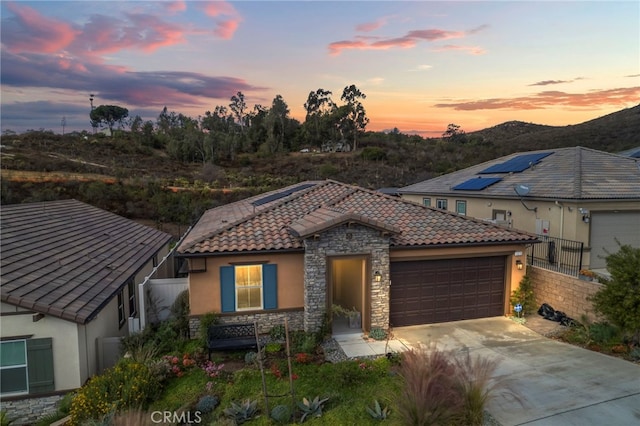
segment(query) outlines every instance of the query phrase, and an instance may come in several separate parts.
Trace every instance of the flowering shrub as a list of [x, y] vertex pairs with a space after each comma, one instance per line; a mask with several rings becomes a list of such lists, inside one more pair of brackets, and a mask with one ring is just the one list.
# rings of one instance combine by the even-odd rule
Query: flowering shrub
[[166, 355], [156, 362], [153, 367], [153, 371], [158, 375], [161, 381], [171, 377], [182, 377], [185, 371], [195, 366], [197, 361], [191, 357], [187, 352], [180, 359], [178, 356]]
[[310, 362], [311, 362], [311, 360], [309, 354], [305, 353], [297, 353], [295, 356], [295, 362], [302, 364], [306, 364]]
[[200, 366], [204, 370], [208, 377], [213, 378], [215, 378], [219, 376], [222, 369], [223, 369], [224, 365], [225, 364], [217, 364], [214, 362], [208, 360]]
[[72, 426], [81, 424], [90, 419], [98, 419], [112, 411], [120, 411], [129, 408], [143, 407], [156, 396], [160, 389], [160, 385], [156, 377], [152, 373], [148, 366], [125, 359], [112, 368], [107, 370], [101, 375], [91, 378], [77, 393], [73, 399], [70, 412]]

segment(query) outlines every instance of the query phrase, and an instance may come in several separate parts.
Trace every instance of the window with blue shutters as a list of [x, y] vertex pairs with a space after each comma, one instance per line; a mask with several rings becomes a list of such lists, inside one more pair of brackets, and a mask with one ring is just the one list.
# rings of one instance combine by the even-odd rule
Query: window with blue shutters
[[231, 312], [270, 309], [277, 309], [277, 269], [276, 265], [270, 264], [256, 264], [254, 265], [247, 265], [227, 266], [221, 267], [221, 296], [222, 312]]

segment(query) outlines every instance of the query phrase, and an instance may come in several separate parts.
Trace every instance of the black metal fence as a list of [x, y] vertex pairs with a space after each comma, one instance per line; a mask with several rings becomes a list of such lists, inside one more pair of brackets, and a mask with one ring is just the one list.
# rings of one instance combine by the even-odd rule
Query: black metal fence
[[537, 235], [541, 242], [530, 247], [527, 253], [530, 265], [574, 276], [578, 276], [579, 272], [582, 268], [582, 263], [584, 246], [583, 242], [568, 240], [542, 235]]

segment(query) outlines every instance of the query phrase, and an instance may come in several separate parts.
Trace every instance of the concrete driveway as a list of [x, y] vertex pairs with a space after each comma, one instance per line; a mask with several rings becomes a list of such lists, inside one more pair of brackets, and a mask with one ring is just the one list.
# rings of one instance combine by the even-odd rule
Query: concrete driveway
[[499, 360], [499, 365], [493, 377], [499, 382], [492, 399], [486, 408], [502, 426], [521, 425], [574, 425], [578, 426], [592, 425], [623, 426], [640, 424], [640, 365], [549, 339], [507, 318], [497, 317], [491, 318], [429, 325], [394, 328], [394, 336], [407, 345], [414, 346], [436, 342], [438, 349], [464, 351]]

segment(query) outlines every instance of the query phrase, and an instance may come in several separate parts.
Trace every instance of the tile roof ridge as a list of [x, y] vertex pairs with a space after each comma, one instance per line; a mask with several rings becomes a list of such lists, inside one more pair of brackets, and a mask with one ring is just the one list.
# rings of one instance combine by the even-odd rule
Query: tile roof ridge
[[[281, 189], [302, 184], [306, 182], [316, 182], [316, 184], [310, 187], [291, 194], [278, 200], [268, 207], [262, 209], [256, 210], [254, 205], [254, 212], [238, 219], [237, 220], [225, 223], [225, 225], [218, 228], [205, 234], [197, 240], [195, 240], [181, 251], [185, 252], [189, 250], [226, 230], [236, 227], [241, 224], [280, 207], [284, 204], [291, 201], [316, 189], [327, 185], [328, 181], [303, 181], [293, 185], [289, 185]], [[258, 196], [238, 201], [236, 203], [246, 203], [248, 199], [256, 198]]]

